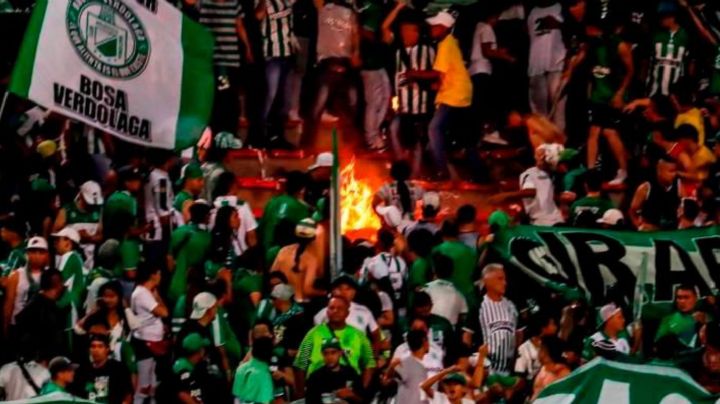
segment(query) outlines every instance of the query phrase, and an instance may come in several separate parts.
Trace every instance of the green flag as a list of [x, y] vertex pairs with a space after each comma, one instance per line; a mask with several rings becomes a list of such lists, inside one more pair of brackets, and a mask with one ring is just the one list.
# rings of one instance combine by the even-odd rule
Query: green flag
[[212, 34], [202, 26], [190, 20], [167, 1], [37, 0], [10, 81], [9, 91], [54, 111], [98, 128], [131, 143], [167, 149], [181, 149], [194, 145], [207, 125], [212, 108], [214, 89]]
[[79, 398], [66, 393], [60, 392], [56, 392], [49, 394], [29, 399], [22, 400], [10, 401], [4, 402], [7, 404], [92, 404], [96, 402]]

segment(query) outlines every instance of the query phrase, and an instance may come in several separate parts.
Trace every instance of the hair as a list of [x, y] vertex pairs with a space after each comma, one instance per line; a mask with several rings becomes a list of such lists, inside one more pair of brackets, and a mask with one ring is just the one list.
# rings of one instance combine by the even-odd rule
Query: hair
[[190, 207], [189, 211], [190, 215], [190, 220], [192, 223], [199, 224], [205, 222], [210, 212], [210, 206], [203, 203], [193, 203]]
[[541, 310], [530, 317], [528, 324], [528, 336], [537, 336], [541, 334], [542, 329], [546, 327], [554, 318], [547, 312]]
[[683, 198], [681, 202], [682, 206], [682, 213], [685, 218], [689, 220], [695, 220], [698, 216], [700, 212], [700, 207], [698, 203], [695, 199], [689, 198]]
[[495, 272], [500, 271], [504, 271], [504, 268], [502, 264], [496, 263], [491, 263], [482, 268], [482, 278], [484, 278]]
[[292, 195], [297, 194], [306, 188], [308, 180], [307, 174], [303, 172], [297, 170], [288, 172], [285, 176], [286, 181], [285, 188], [287, 194]]
[[54, 269], [48, 269], [41, 274], [40, 283], [40, 290], [47, 291], [60, 287], [63, 283], [62, 274], [58, 270]]
[[551, 360], [556, 363], [565, 363], [565, 360], [563, 356], [563, 352], [565, 351], [565, 343], [559, 338], [555, 336], [548, 336], [542, 338], [542, 346], [546, 351]]
[[257, 359], [263, 362], [269, 363], [271, 360], [274, 346], [273, 339], [269, 337], [262, 337], [253, 341], [252, 352], [252, 356]]
[[407, 237], [408, 248], [416, 254], [423, 257], [427, 257], [430, 253], [435, 244], [435, 237], [430, 230], [424, 228], [420, 228], [411, 231]]
[[152, 265], [139, 265], [138, 271], [136, 280], [138, 285], [146, 282], [151, 279], [152, 276], [160, 272], [160, 268]]
[[475, 223], [477, 215], [477, 211], [474, 206], [469, 204], [461, 205], [457, 210], [456, 215], [456, 220], [459, 225]]
[[236, 177], [234, 173], [225, 171], [218, 176], [212, 195], [213, 200], [221, 196], [224, 196], [229, 194], [236, 181]]
[[[98, 290], [97, 296], [99, 297], [103, 295], [106, 291], [110, 290], [118, 296], [118, 304], [115, 309], [116, 313], [123, 323], [123, 333], [128, 336], [131, 331], [125, 313], [125, 306], [123, 298], [124, 294], [122, 284], [116, 280], [110, 280], [102, 285]], [[95, 314], [99, 317], [101, 317], [106, 320], [109, 310], [105, 305], [98, 301], [98, 307], [101, 309]]]
[[698, 142], [699, 136], [697, 129], [693, 125], [687, 124], [683, 124], [675, 129], [675, 139], [679, 140], [683, 139]]
[[410, 330], [407, 335], [406, 339], [407, 339], [408, 346], [412, 352], [415, 352], [422, 348], [424, 344], [427, 339], [427, 334], [420, 330]]
[[225, 261], [231, 248], [231, 240], [234, 236], [234, 232], [230, 225], [230, 219], [234, 212], [236, 212], [236, 208], [232, 206], [221, 206], [216, 213], [214, 226], [212, 230], [212, 241], [211, 245], [213, 249], [215, 262], [220, 262]]
[[597, 192], [601, 191], [602, 187], [602, 176], [599, 170], [593, 169], [586, 172], [584, 177], [586, 188], [587, 186], [588, 191], [593, 192]]
[[384, 250], [390, 249], [394, 244], [395, 239], [393, 233], [387, 229], [381, 228], [377, 234], [377, 246]]
[[449, 279], [452, 275], [454, 271], [454, 264], [451, 258], [446, 255], [442, 254], [435, 254], [432, 258], [432, 266], [436, 276], [440, 279]]
[[207, 283], [207, 291], [215, 296], [217, 300], [221, 299], [226, 295], [227, 291], [227, 284], [225, 280], [226, 279], [219, 278]]
[[455, 238], [459, 236], [459, 227], [457, 222], [453, 219], [446, 219], [442, 224], [441, 229], [441, 233], [443, 237], [451, 238]]
[[288, 278], [287, 277], [283, 272], [279, 271], [272, 271], [268, 276], [268, 281], [272, 279], [272, 278], [276, 278], [280, 280], [282, 284], [288, 284], [289, 282]]
[[274, 328], [274, 327], [272, 323], [269, 319], [265, 318], [259, 318], [254, 321], [252, 329], [259, 325], [264, 325], [272, 332]]
[[419, 291], [414, 294], [414, 296], [413, 307], [416, 308], [421, 307], [432, 306], [433, 304], [431, 296], [426, 292], [424, 291]]
[[397, 183], [397, 189], [403, 213], [412, 213], [413, 211], [412, 201], [409, 189], [406, 182], [410, 178], [411, 170], [410, 165], [405, 161], [397, 161], [392, 164], [390, 171], [390, 175]]
[[682, 283], [676, 288], [675, 292], [679, 291], [680, 290], [689, 291], [693, 293], [696, 297], [699, 294], [696, 285], [695, 285], [691, 283]]
[[436, 217], [439, 212], [439, 209], [433, 206], [429, 205], [424, 205], [422, 208], [422, 214], [423, 218], [425, 218], [432, 219]]

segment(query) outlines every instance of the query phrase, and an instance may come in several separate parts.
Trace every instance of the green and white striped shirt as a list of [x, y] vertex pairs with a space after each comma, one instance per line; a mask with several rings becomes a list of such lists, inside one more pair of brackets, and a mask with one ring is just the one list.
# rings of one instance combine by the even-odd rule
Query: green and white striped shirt
[[236, 67], [240, 67], [241, 58], [240, 55], [240, 46], [237, 31], [237, 19], [243, 16], [241, 4], [239, 0], [201, 0], [198, 7], [199, 17], [199, 22], [207, 27], [213, 34], [215, 38], [214, 59], [215, 66]]
[[652, 74], [650, 78], [650, 96], [657, 94], [669, 95], [671, 86], [678, 81], [681, 77], [685, 75], [685, 69], [689, 55], [689, 37], [686, 31], [681, 28], [675, 32], [665, 31], [656, 33], [653, 40]]
[[260, 0], [265, 2], [267, 12], [266, 16], [261, 23], [261, 30], [263, 37], [263, 51], [266, 59], [276, 58], [289, 57], [293, 54], [292, 43], [292, 2], [289, 0]]
[[[399, 105], [398, 112], [402, 114], [427, 114], [431, 112], [434, 99], [433, 95], [427, 86], [423, 87], [416, 82], [409, 82], [403, 85], [400, 79], [401, 75], [410, 70], [431, 70], [435, 59], [435, 51], [431, 46], [423, 44], [418, 44], [409, 48], [405, 48], [406, 59], [402, 50], [397, 48], [395, 58], [396, 73], [395, 82], [396, 94], [398, 98]], [[410, 66], [407, 65], [409, 61]]]

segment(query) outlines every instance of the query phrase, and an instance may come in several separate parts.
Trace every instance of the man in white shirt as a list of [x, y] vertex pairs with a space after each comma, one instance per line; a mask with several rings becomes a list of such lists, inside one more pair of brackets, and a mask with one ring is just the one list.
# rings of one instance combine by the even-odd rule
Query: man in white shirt
[[27, 362], [18, 360], [4, 365], [0, 369], [0, 389], [5, 400], [10, 401], [27, 399], [38, 396], [42, 387], [50, 378], [50, 374], [47, 368], [43, 365], [32, 360], [26, 361]]
[[468, 306], [464, 296], [454, 285], [450, 280], [453, 272], [453, 262], [449, 257], [439, 254], [433, 257], [433, 267], [436, 279], [426, 284], [423, 289], [431, 298], [433, 303], [431, 313], [445, 318], [455, 327], [459, 324], [463, 324], [468, 311]]
[[[564, 107], [563, 102], [558, 102], [562, 74], [565, 64], [566, 50], [560, 29], [563, 21], [562, 6], [555, 0], [537, 0], [537, 5], [529, 13], [527, 22], [530, 41], [530, 48], [528, 68], [530, 105], [533, 112], [549, 117], [563, 131], [565, 126]], [[549, 116], [551, 112], [555, 112], [553, 116]]]
[[[445, 354], [442, 348], [429, 338], [427, 338], [429, 343], [427, 352], [423, 356], [421, 362], [427, 372], [427, 377], [433, 376], [444, 369], [443, 362]], [[410, 348], [409, 341], [406, 341], [398, 346], [394, 351], [392, 359], [395, 360], [403, 360], [412, 355], [412, 349]], [[417, 318], [412, 321], [408, 335], [412, 332], [417, 330], [422, 331], [426, 337], [429, 333], [429, 327], [426, 321], [421, 318]]]
[[503, 266], [499, 264], [489, 264], [482, 270], [482, 277], [486, 292], [479, 311], [479, 321], [484, 343], [488, 345], [488, 356], [492, 363], [491, 372], [507, 375], [511, 371], [516, 348], [515, 335], [517, 328], [518, 313], [513, 303], [504, 296], [507, 284]]

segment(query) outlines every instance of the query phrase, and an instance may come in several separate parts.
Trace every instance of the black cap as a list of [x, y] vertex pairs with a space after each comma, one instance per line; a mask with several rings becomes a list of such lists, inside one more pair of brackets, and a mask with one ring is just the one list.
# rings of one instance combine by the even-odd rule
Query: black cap
[[122, 167], [117, 170], [118, 176], [121, 181], [142, 180], [143, 178], [142, 172], [139, 168], [128, 165]]
[[337, 287], [341, 285], [347, 285], [352, 287], [357, 290], [358, 286], [357, 281], [351, 276], [346, 274], [342, 274], [333, 280], [331, 285], [331, 289], [335, 289]]
[[69, 370], [73, 370], [77, 369], [78, 365], [73, 363], [66, 357], [59, 356], [52, 359], [49, 363], [48, 367], [51, 377], [63, 371]]

